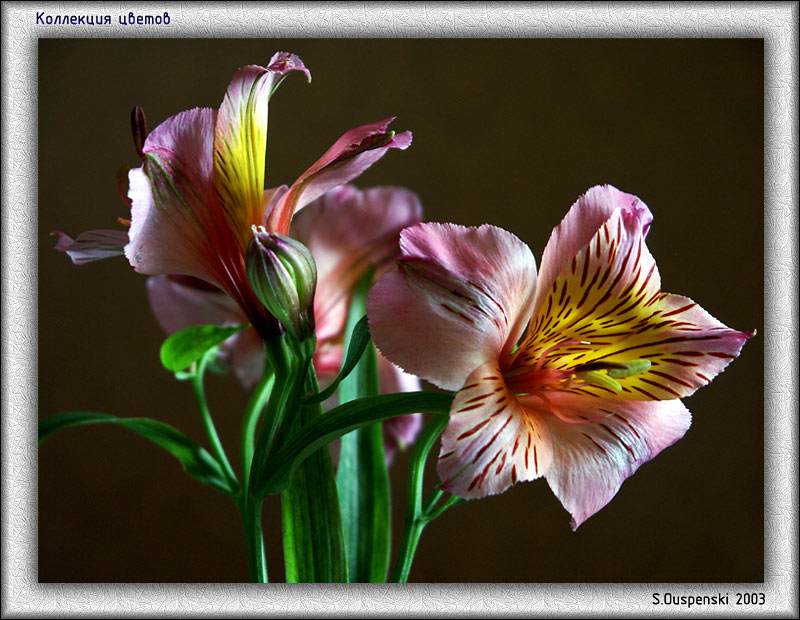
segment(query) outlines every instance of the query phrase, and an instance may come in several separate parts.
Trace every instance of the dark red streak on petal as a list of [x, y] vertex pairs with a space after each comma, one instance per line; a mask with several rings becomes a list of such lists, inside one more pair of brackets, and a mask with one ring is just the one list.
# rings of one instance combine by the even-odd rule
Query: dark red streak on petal
[[470, 404], [489, 397], [493, 393], [485, 393], [478, 396], [474, 397], [467, 401], [465, 401], [464, 405]]
[[607, 456], [608, 452], [589, 435], [585, 433], [581, 433], [583, 435], [591, 441], [603, 454]]
[[507, 408], [508, 404], [509, 403], [505, 403], [505, 404], [494, 412], [490, 417], [491, 418], [495, 417], [501, 413]]
[[642, 295], [647, 285], [655, 270], [655, 262], [654, 262], [646, 278], [642, 284], [636, 295]]
[[567, 282], [568, 281], [564, 280], [562, 288], [559, 302], [559, 306], [563, 307], [567, 288]]
[[474, 320], [468, 316], [452, 308], [446, 304], [440, 302], [440, 306], [446, 310], [452, 313], [473, 325], [477, 325]]
[[[608, 412], [609, 414], [614, 415], [623, 421], [630, 429], [636, 436], [637, 438], [641, 440], [641, 436], [636, 429], [625, 417], [618, 413], [615, 414], [609, 411]], [[607, 410], [602, 410], [605, 411]]]
[[677, 309], [664, 314], [663, 316], [666, 317], [685, 312], [686, 311], [696, 306], [697, 304], [693, 302], [693, 303], [689, 304]]
[[596, 358], [596, 361], [612, 355], [618, 355], [622, 353], [637, 349], [649, 347], [653, 347], [665, 344], [671, 344], [675, 343], [714, 340], [718, 340], [722, 336], [712, 335], [707, 336], [701, 336], [695, 337], [689, 336], [675, 337], [653, 342], [636, 345], [610, 353], [600, 357]]
[[634, 452], [630, 446], [623, 440], [612, 430], [604, 424], [598, 425], [603, 428], [622, 444], [629, 453], [632, 459], [635, 461], [636, 457]]
[[491, 421], [487, 418], [475, 426], [471, 429], [461, 434], [456, 440], [461, 440], [477, 432], [487, 424]]
[[[685, 367], [695, 367], [700, 366], [694, 362], [690, 362], [671, 358], [665, 358], [661, 361], [668, 363], [679, 365]], [[674, 353], [680, 353], [679, 351]]]
[[585, 252], [585, 257], [584, 262], [583, 269], [580, 282], [580, 286], [583, 287], [585, 283], [588, 272], [588, 268], [590, 259], [590, 251], [588, 248]]
[[682, 385], [689, 388], [695, 387], [683, 380], [668, 373], [663, 372], [650, 369], [649, 373], [654, 375], [659, 376], [668, 380]]
[[632, 386], [633, 389], [641, 393], [649, 398], [653, 400], [661, 400], [656, 397], [652, 394], [641, 388], [637, 386]]
[[492, 444], [511, 421], [511, 417], [509, 416], [506, 422], [493, 436], [490, 441], [486, 444], [477, 452], [475, 456], [471, 462], [475, 463], [480, 457]]
[[495, 472], [495, 475], [499, 475], [503, 468], [506, 462], [507, 454], [507, 452], [503, 452], [503, 457], [500, 464], [499, 465]]
[[470, 411], [479, 408], [483, 406], [483, 403], [478, 403], [465, 407], [459, 408], [458, 413], [462, 413]]

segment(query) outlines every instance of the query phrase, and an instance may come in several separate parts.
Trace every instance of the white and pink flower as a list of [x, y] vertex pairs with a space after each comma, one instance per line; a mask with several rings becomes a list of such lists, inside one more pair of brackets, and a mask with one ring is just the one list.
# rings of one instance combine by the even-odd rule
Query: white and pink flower
[[543, 476], [572, 517], [574, 529], [609, 502], [628, 475], [686, 433], [692, 418], [680, 399], [708, 383], [736, 357], [749, 334], [729, 329], [688, 298], [661, 292], [659, 272], [644, 240], [653, 217], [644, 202], [609, 185], [590, 189], [574, 205], [548, 241], [538, 276], [532, 251], [513, 234], [492, 226], [468, 228], [451, 224], [421, 224], [402, 231], [399, 267], [381, 278], [368, 297], [369, 326], [375, 342], [386, 357], [408, 371], [456, 393], [437, 464], [443, 488], [461, 497], [476, 498], [504, 491], [514, 483]]
[[89, 231], [73, 239], [59, 232], [57, 249], [66, 252], [76, 264], [123, 253], [137, 272], [149, 275], [174, 274], [193, 277], [215, 286], [232, 297], [246, 318], [264, 338], [276, 332], [277, 324], [252, 292], [245, 275], [244, 257], [254, 226], [264, 226], [270, 232], [288, 235], [293, 214], [324, 193], [357, 177], [392, 148], [406, 149], [412, 140], [409, 131], [397, 134], [386, 129], [393, 118], [359, 127], [347, 132], [290, 187], [265, 188], [265, 173], [268, 102], [281, 80], [292, 71], [304, 73], [310, 81], [310, 72], [296, 55], [278, 52], [265, 67], [250, 65], [236, 71], [219, 109], [197, 108], [179, 113], [157, 126], [143, 141], [142, 116], [137, 114], [134, 135], [143, 166], [129, 171], [130, 231]]

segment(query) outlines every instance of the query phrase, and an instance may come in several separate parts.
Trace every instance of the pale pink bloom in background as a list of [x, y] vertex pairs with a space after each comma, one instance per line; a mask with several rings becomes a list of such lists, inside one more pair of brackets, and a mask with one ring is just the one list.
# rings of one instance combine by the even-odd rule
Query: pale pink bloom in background
[[514, 235], [493, 226], [467, 228], [451, 224], [420, 224], [402, 232], [399, 268], [381, 277], [368, 299], [369, 325], [376, 344], [386, 357], [408, 371], [456, 393], [437, 466], [443, 488], [467, 499], [503, 492], [517, 481], [543, 477], [571, 515], [574, 529], [610, 501], [621, 485], [639, 466], [684, 435], [692, 418], [680, 399], [708, 383], [736, 357], [749, 334], [727, 328], [690, 299], [661, 292], [659, 273], [644, 241], [653, 216], [641, 200], [608, 185], [591, 189], [576, 202], [551, 236], [544, 253], [539, 274], [529, 248]]
[[[252, 234], [251, 225], [265, 225], [268, 231], [287, 235], [293, 214], [329, 190], [358, 176], [390, 148], [406, 149], [412, 139], [409, 131], [397, 135], [386, 130], [391, 119], [359, 127], [346, 133], [289, 188], [284, 186], [264, 192], [268, 101], [283, 77], [291, 71], [301, 71], [310, 79], [310, 73], [296, 55], [277, 52], [266, 67], [245, 66], [234, 75], [219, 110], [198, 107], [169, 118], [149, 133], [141, 146], [142, 166], [129, 172], [130, 228], [126, 237], [121, 231], [92, 231], [79, 235], [75, 241], [60, 232], [57, 249], [67, 252], [76, 263], [124, 252], [134, 269], [142, 274], [179, 274], [203, 280], [228, 293], [262, 337], [274, 333], [278, 326], [254, 295], [246, 279], [243, 257]], [[137, 146], [144, 131], [138, 127]]]

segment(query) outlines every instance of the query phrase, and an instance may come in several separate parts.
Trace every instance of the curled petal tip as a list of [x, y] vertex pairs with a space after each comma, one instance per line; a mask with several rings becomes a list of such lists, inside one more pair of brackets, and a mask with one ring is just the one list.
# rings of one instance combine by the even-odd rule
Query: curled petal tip
[[397, 148], [403, 150], [407, 148], [411, 145], [413, 138], [413, 134], [409, 131], [405, 131], [394, 136], [391, 144]]
[[57, 243], [55, 249], [61, 251], [65, 251], [67, 247], [73, 243], [73, 239], [61, 231], [52, 231], [49, 235], [57, 237]]
[[273, 55], [268, 64], [267, 69], [272, 72], [282, 75], [290, 71], [295, 70], [301, 71], [306, 75], [308, 82], [311, 82], [312, 77], [310, 72], [305, 66], [301, 59], [297, 55], [286, 52], [278, 52]]

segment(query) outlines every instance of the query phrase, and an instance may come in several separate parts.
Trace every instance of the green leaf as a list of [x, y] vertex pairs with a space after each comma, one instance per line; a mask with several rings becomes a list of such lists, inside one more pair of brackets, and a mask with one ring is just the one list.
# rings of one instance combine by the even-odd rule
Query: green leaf
[[[328, 450], [319, 450], [306, 459], [291, 477], [291, 482], [281, 495], [283, 522], [284, 555], [287, 583], [347, 582], [347, 568], [341, 518], [332, 462]], [[299, 420], [295, 419], [293, 431], [297, 432], [297, 428], [323, 416], [320, 404], [300, 409]], [[306, 387], [317, 390], [316, 378], [312, 370]]]
[[101, 423], [108, 423], [120, 425], [139, 434], [174, 455], [188, 474], [228, 494], [235, 492], [229, 485], [218, 462], [203, 448], [170, 425], [148, 418], [121, 418], [108, 414], [78, 411], [62, 413], [43, 419], [39, 423], [39, 444], [55, 432], [70, 427]]
[[166, 369], [176, 373], [182, 371], [191, 365], [204, 355], [207, 351], [223, 342], [231, 336], [250, 325], [221, 326], [211, 325], [205, 325], [186, 328], [171, 335], [162, 345], [160, 352], [161, 363]]
[[[351, 583], [384, 583], [387, 576], [391, 550], [391, 511], [389, 478], [385, 460], [381, 423], [377, 422], [347, 434], [341, 438], [340, 453], [336, 479], [347, 555], [348, 578]], [[352, 373], [341, 381], [338, 398], [342, 403], [366, 396], [374, 396], [380, 394], [376, 350], [370, 342]], [[371, 269], [362, 279], [356, 289], [350, 309], [347, 333], [354, 334], [360, 317], [366, 312], [366, 299], [373, 277]]]
[[448, 393], [413, 392], [409, 393], [382, 395], [361, 398], [341, 405], [305, 425], [281, 447], [269, 456], [258, 484], [253, 490], [253, 494], [257, 497], [263, 498], [272, 493], [277, 493], [286, 488], [293, 472], [307, 458], [316, 451], [342, 435], [372, 423], [400, 415], [418, 412], [444, 415], [448, 415], [454, 395]]
[[363, 316], [350, 331], [350, 339], [344, 361], [337, 377], [325, 390], [308, 398], [306, 404], [313, 404], [322, 402], [334, 394], [341, 381], [345, 379], [353, 370], [361, 358], [367, 346], [370, 342], [370, 335], [368, 330], [367, 317]]

